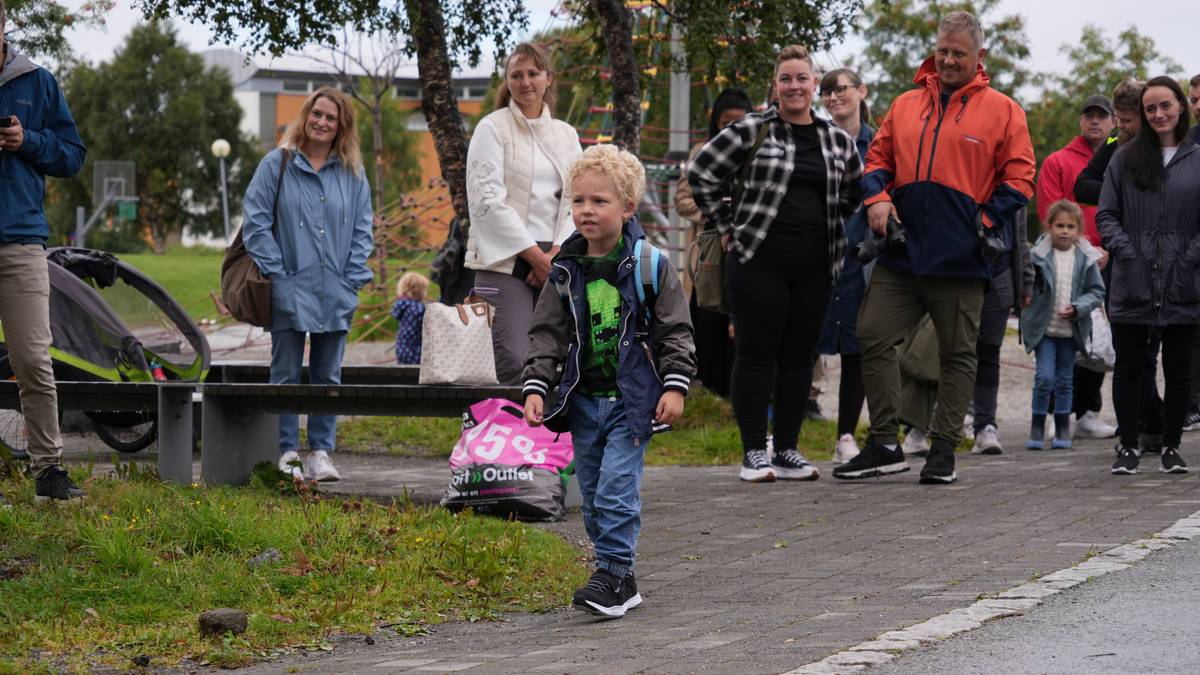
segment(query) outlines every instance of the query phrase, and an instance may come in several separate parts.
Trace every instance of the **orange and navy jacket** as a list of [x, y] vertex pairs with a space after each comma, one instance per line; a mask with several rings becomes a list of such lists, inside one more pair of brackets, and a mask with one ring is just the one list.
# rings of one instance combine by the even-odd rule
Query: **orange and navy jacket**
[[1014, 100], [991, 88], [981, 63], [971, 81], [953, 93], [947, 106], [942, 107], [940, 83], [931, 57], [924, 62], [913, 79], [918, 87], [897, 97], [871, 144], [862, 185], [865, 205], [893, 200], [907, 236], [907, 245], [897, 250], [887, 250], [879, 262], [891, 270], [923, 276], [990, 278], [991, 271], [979, 252], [979, 226], [981, 222], [986, 236], [1000, 236], [996, 224], [1007, 226], [1032, 195], [1036, 164], [1024, 112]]

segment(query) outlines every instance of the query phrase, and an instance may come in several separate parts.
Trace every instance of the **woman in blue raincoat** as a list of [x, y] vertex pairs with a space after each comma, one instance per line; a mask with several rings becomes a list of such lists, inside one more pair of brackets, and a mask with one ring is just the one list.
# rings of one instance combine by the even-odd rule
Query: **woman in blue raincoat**
[[[311, 95], [285, 132], [278, 148], [270, 152], [260, 163], [245, 195], [243, 234], [246, 249], [265, 277], [271, 279], [271, 384], [300, 383], [306, 336], [310, 343], [310, 383], [338, 385], [346, 338], [358, 301], [358, 291], [374, 276], [366, 264], [373, 248], [372, 234], [373, 214], [369, 185], [365, 178], [353, 108], [339, 90], [324, 86]], [[298, 415], [279, 415], [279, 468], [293, 477], [325, 482], [341, 478], [328, 455], [336, 448], [336, 416], [312, 415], [308, 417], [308, 457], [299, 458]]]

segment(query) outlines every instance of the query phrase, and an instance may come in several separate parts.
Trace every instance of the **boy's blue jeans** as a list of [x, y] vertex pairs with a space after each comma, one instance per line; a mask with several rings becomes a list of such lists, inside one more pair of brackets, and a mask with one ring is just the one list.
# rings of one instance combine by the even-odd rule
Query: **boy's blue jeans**
[[[272, 331], [270, 379], [270, 384], [300, 384], [305, 348], [306, 333], [287, 329]], [[340, 384], [341, 368], [347, 333], [339, 332], [307, 334], [311, 343], [309, 356], [310, 384]], [[313, 450], [333, 451], [336, 446], [336, 415], [308, 415], [308, 446]], [[299, 450], [299, 420], [297, 415], [280, 414], [279, 419], [279, 454]]]
[[1047, 415], [1050, 398], [1053, 392], [1056, 411], [1072, 411], [1073, 381], [1076, 347], [1074, 337], [1058, 337], [1044, 336], [1035, 349], [1036, 365], [1034, 386], [1032, 398], [1032, 414], [1037, 415]]
[[636, 445], [627, 424], [623, 402], [618, 398], [575, 395], [568, 413], [574, 448], [574, 463], [582, 498], [582, 512], [586, 531], [595, 548], [597, 566], [622, 579], [633, 571], [636, 546], [640, 528], [640, 487], [643, 471], [644, 450], [648, 441]]

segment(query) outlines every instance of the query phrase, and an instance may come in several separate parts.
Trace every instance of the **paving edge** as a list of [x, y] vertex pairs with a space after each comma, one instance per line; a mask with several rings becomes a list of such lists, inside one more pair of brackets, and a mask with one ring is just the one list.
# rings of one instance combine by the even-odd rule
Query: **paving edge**
[[888, 631], [871, 640], [786, 672], [784, 675], [810, 675], [860, 672], [872, 666], [886, 663], [906, 651], [981, 627], [986, 621], [1020, 614], [1040, 604], [1047, 598], [1099, 576], [1127, 569], [1153, 552], [1200, 537], [1200, 511], [1175, 522], [1160, 533], [1113, 548], [1072, 567], [1060, 570], [1000, 593], [994, 597], [978, 601], [967, 607], [954, 610], [901, 630]]

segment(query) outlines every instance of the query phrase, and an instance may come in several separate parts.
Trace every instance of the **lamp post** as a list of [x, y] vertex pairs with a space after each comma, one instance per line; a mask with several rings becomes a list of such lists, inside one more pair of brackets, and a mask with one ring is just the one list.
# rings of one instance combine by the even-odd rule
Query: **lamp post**
[[212, 143], [211, 150], [212, 154], [219, 160], [220, 174], [220, 189], [222, 201], [224, 224], [224, 232], [226, 245], [230, 240], [230, 224], [225, 163], [225, 158], [229, 156], [231, 149], [229, 142], [223, 139], [217, 139]]

